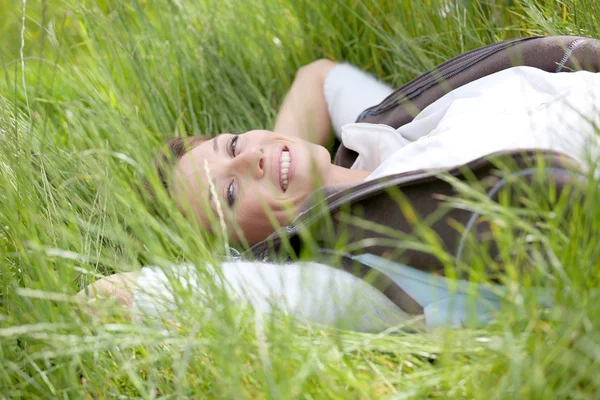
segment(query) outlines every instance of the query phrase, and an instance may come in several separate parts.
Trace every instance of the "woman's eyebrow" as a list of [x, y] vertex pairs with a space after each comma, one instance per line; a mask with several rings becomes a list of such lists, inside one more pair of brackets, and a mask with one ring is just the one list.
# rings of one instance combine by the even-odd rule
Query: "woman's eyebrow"
[[218, 139], [220, 136], [220, 135], [213, 138], [213, 148], [214, 152], [218, 154], [219, 150], [218, 143]]

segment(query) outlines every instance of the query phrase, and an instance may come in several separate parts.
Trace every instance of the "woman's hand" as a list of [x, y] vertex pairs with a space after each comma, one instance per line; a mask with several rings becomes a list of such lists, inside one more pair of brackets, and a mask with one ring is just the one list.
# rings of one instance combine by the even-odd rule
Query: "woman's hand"
[[326, 59], [320, 59], [302, 67], [297, 71], [294, 81], [282, 105], [275, 124], [274, 131], [297, 137], [321, 145], [326, 145], [331, 138], [332, 134], [327, 104], [324, 95], [324, 82], [329, 71], [338, 64]]
[[97, 314], [103, 309], [104, 301], [113, 301], [125, 308], [131, 308], [133, 303], [133, 293], [136, 281], [139, 275], [139, 271], [116, 274], [103, 278], [91, 284], [85, 289], [79, 292], [76, 296], [83, 301], [87, 302], [92, 313]]

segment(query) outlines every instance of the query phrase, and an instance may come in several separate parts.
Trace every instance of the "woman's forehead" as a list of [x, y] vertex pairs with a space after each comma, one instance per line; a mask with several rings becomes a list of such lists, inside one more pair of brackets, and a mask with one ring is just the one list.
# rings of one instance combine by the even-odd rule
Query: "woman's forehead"
[[202, 143], [184, 155], [176, 164], [173, 173], [173, 185], [174, 193], [178, 195], [186, 193], [191, 194], [206, 186], [208, 181], [207, 176], [207, 169], [213, 180], [218, 171], [217, 170], [219, 163], [215, 163], [216, 155], [212, 148], [212, 139]]
[[205, 214], [207, 204], [210, 208], [210, 197], [208, 175], [214, 183], [219, 163], [214, 161], [215, 155], [212, 148], [212, 142], [210, 140], [201, 144], [182, 157], [177, 164], [174, 171], [173, 182], [173, 197], [180, 207], [184, 209], [191, 206], [192, 212], [203, 220], [207, 215], [197, 215], [198, 213]]
[[198, 145], [185, 154], [178, 162], [176, 166], [177, 168], [186, 175], [196, 173], [199, 171], [205, 172], [205, 161], [211, 164], [217, 158], [218, 154], [219, 138], [223, 135], [219, 135]]

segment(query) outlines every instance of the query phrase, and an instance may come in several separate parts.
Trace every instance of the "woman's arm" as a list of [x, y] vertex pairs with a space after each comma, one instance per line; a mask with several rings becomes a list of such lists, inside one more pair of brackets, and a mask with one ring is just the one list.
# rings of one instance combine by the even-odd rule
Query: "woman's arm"
[[360, 113], [367, 108], [379, 103], [393, 92], [392, 88], [365, 72], [349, 64], [338, 64], [329, 60], [321, 59], [303, 67], [299, 70], [277, 118], [274, 131], [298, 137], [322, 145], [327, 144], [332, 137], [332, 129], [341, 141], [341, 126], [355, 122]]
[[[341, 270], [323, 264], [311, 263], [273, 264], [269, 263], [236, 261], [219, 264], [219, 273], [210, 265], [202, 275], [193, 265], [178, 265], [166, 273], [158, 267], [145, 267], [139, 272], [119, 274], [99, 280], [88, 287], [88, 291], [99, 298], [114, 297], [119, 303], [131, 308], [136, 319], [155, 318], [162, 320], [175, 319], [177, 315], [185, 311], [185, 307], [181, 308], [186, 301], [193, 301], [193, 308], [204, 307], [209, 313], [212, 302], [206, 297], [222, 287], [220, 277], [226, 283], [224, 287], [236, 304], [251, 306], [258, 313], [284, 312], [290, 316], [322, 324], [356, 330], [377, 332], [406, 321], [408, 316], [379, 291], [361, 279]], [[189, 296], [178, 296], [178, 290], [189, 291]], [[212, 283], [209, 274], [216, 279]], [[83, 291], [77, 295], [86, 297]], [[173, 285], [177, 281], [177, 290]]]
[[302, 67], [297, 71], [294, 81], [286, 97], [276, 120], [273, 131], [301, 138], [308, 141], [322, 145], [326, 145], [331, 138], [331, 124], [327, 105], [324, 94], [324, 83], [328, 72], [338, 64], [326, 59], [320, 59]]

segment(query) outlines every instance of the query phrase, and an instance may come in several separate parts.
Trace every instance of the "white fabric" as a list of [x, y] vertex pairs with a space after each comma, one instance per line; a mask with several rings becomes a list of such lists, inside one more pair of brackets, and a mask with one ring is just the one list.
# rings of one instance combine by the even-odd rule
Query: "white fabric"
[[[372, 171], [369, 180], [392, 174], [414, 170], [457, 166], [493, 152], [512, 149], [546, 149], [560, 151], [578, 160], [585, 169], [587, 156], [598, 157], [596, 127], [600, 121], [600, 75], [587, 72], [552, 74], [528, 67], [516, 67], [480, 79], [451, 92], [426, 108], [410, 123], [396, 130], [384, 125], [362, 124], [345, 124], [342, 130], [342, 139], [345, 146], [358, 152], [359, 156], [353, 168]], [[250, 304], [258, 312], [269, 312], [275, 304], [294, 316], [332, 325], [349, 316], [358, 317], [354, 322], [346, 320], [344, 327], [355, 330], [374, 331], [394, 325], [406, 316], [382, 294], [360, 279], [342, 271], [315, 263], [279, 265], [260, 263], [223, 263], [222, 270], [231, 294]], [[390, 93], [373, 78], [368, 78], [351, 66], [342, 65], [333, 69], [326, 81], [326, 95], [334, 128], [355, 120], [359, 113]], [[161, 308], [168, 312], [169, 306], [160, 306], [159, 298], [170, 298], [170, 286], [163, 272], [156, 268], [144, 268], [135, 293], [134, 306], [138, 313], [157, 315]], [[202, 284], [192, 279], [191, 283], [201, 293]], [[139, 288], [143, 288], [150, 293], [160, 293], [158, 297], [148, 295]]]
[[[397, 307], [383, 294], [361, 279], [341, 270], [317, 263], [300, 263], [280, 265], [268, 263], [241, 262], [226, 262], [219, 266], [228, 294], [235, 304], [250, 304], [255, 312], [266, 313], [276, 310], [282, 310], [298, 318], [332, 326], [360, 331], [377, 332], [406, 321], [409, 317]], [[144, 267], [137, 281], [137, 288], [134, 294], [134, 309], [138, 320], [142, 315], [162, 319], [173, 319], [173, 313], [180, 310], [172, 292], [171, 281], [159, 267]], [[200, 276], [193, 266], [182, 265], [172, 271], [174, 275], [169, 278], [179, 280], [184, 290], [192, 288], [194, 304], [209, 306], [203, 288], [211, 288], [213, 283], [207, 282], [210, 278], [205, 275]], [[217, 282], [221, 282], [213, 267], [209, 266], [207, 272]]]
[[337, 64], [327, 75], [324, 84], [324, 94], [328, 109], [332, 127], [338, 139], [340, 139], [341, 130], [344, 125], [355, 122], [361, 112], [370, 107], [378, 104], [393, 92], [393, 89], [365, 72], [349, 64]]
[[367, 180], [415, 170], [454, 167], [498, 151], [528, 149], [554, 150], [566, 154], [579, 162], [583, 170], [587, 169], [590, 163], [598, 160], [600, 143], [597, 128], [600, 124], [600, 74], [583, 71], [572, 73], [550, 73], [530, 67], [514, 67], [472, 82], [449, 93], [425, 109], [410, 123], [396, 130], [386, 126], [361, 123], [345, 125], [342, 130], [342, 139], [345, 146], [358, 152], [359, 156], [352, 168], [373, 171]]

